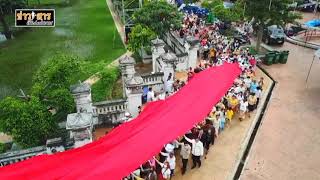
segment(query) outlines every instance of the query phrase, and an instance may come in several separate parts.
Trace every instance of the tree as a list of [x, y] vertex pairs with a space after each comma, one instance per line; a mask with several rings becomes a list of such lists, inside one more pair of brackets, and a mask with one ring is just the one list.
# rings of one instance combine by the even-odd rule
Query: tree
[[[233, 7], [229, 8], [225, 8], [223, 0], [215, 0], [211, 1], [205, 0], [202, 4], [202, 6], [211, 10], [217, 18], [223, 21], [228, 21], [232, 22], [241, 20], [242, 17], [243, 19], [243, 6], [241, 7], [242, 1], [237, 1]], [[239, 8], [240, 6], [241, 8]]]
[[33, 78], [33, 84], [31, 92], [31, 96], [27, 99], [19, 99], [8, 97], [0, 102], [0, 131], [4, 132], [12, 136], [16, 142], [25, 147], [29, 147], [43, 144], [47, 138], [52, 136], [55, 131], [57, 131], [57, 122], [62, 119], [64, 120], [67, 114], [75, 110], [75, 105], [72, 95], [69, 90], [69, 88], [73, 80], [71, 77], [80, 71], [80, 64], [79, 59], [71, 56], [63, 55], [57, 55], [41, 66], [35, 74]]
[[182, 14], [178, 11], [177, 7], [171, 5], [164, 1], [155, 1], [147, 4], [133, 14], [133, 20], [135, 24], [140, 24], [149, 28], [155, 32], [156, 34], [161, 36], [166, 33], [171, 29], [176, 30], [174, 29], [178, 29], [182, 26], [181, 25]]
[[25, 1], [23, 0], [0, 0], [0, 23], [3, 27], [4, 31], [4, 36], [5, 34], [6, 39], [11, 39], [12, 37], [12, 33], [10, 29], [10, 27], [7, 21], [6, 20], [6, 16], [11, 15], [12, 15], [15, 9], [23, 8], [26, 7]]
[[57, 55], [51, 59], [45, 64], [41, 66], [35, 74], [33, 78], [32, 96], [38, 97], [41, 102], [49, 108], [55, 110], [57, 114], [57, 117], [63, 117], [72, 112], [75, 108], [73, 98], [69, 90], [71, 84], [73, 80], [72, 76], [80, 71], [80, 60], [76, 57], [65, 55]]
[[24, 100], [8, 97], [0, 102], [0, 131], [12, 136], [16, 142], [24, 147], [30, 147], [39, 145], [44, 144], [46, 140], [57, 128], [57, 123], [53, 119], [51, 113], [47, 109], [40, 101], [37, 97], [33, 97], [28, 101], [22, 101]]
[[292, 2], [291, 0], [267, 0], [269, 1], [263, 0], [245, 0], [244, 2], [246, 6], [246, 9], [245, 14], [250, 18], [254, 18], [257, 25], [257, 39], [256, 50], [259, 51], [260, 49], [263, 34], [263, 30], [266, 26], [273, 25], [279, 25], [284, 27], [285, 24], [290, 22], [294, 22], [296, 19], [301, 17], [300, 15], [296, 13], [289, 10], [289, 4], [293, 3]]
[[137, 53], [140, 50], [145, 47], [150, 47], [150, 44], [151, 40], [156, 38], [156, 36], [155, 32], [151, 30], [151, 29], [140, 24], [136, 24], [132, 29], [130, 34], [129, 35], [128, 48], [129, 50]]

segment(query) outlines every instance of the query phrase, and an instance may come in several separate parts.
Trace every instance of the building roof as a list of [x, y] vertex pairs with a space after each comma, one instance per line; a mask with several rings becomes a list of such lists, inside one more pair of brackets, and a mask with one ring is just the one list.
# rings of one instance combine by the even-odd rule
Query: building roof
[[66, 129], [70, 130], [71, 129], [80, 129], [89, 127], [93, 125], [93, 114], [91, 113], [74, 113], [72, 114], [68, 114], [67, 118]]
[[122, 64], [135, 64], [135, 59], [130, 56], [127, 56], [127, 55], [119, 59], [119, 63]]
[[91, 88], [89, 84], [87, 83], [77, 83], [79, 84], [71, 85], [70, 87], [70, 91], [75, 94], [76, 93], [90, 92]]

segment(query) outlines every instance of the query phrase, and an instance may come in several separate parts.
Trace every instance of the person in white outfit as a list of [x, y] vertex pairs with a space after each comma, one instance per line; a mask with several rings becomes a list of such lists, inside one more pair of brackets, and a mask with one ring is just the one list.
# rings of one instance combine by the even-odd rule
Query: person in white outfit
[[204, 153], [204, 149], [203, 144], [199, 139], [200, 138], [194, 139], [190, 139], [185, 136], [184, 137], [185, 139], [192, 144], [192, 155], [193, 165], [191, 169], [195, 168], [198, 165], [200, 169], [201, 165], [201, 155], [202, 157]]
[[162, 155], [167, 157], [166, 160], [167, 163], [168, 161], [171, 173], [171, 178], [174, 174], [174, 172], [176, 164], [176, 159], [173, 152], [169, 153], [160, 152]]
[[148, 93], [147, 94], [147, 102], [150, 102], [154, 100], [155, 98], [154, 92], [150, 86]]

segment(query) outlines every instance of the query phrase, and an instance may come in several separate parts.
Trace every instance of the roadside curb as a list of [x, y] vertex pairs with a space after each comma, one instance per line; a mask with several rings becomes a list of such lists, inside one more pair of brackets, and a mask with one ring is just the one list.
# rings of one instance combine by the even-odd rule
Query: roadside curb
[[304, 42], [290, 37], [286, 37], [286, 41], [292, 44], [298, 45], [306, 48], [314, 49], [316, 50], [320, 48], [320, 45], [315, 44], [307, 42]]
[[274, 88], [276, 84], [276, 82], [270, 75], [266, 70], [259, 66], [258, 66], [261, 71], [267, 76], [269, 77], [272, 82], [268, 87], [266, 93], [268, 94], [262, 98], [263, 105], [262, 103], [257, 110], [257, 112], [255, 115], [254, 119], [251, 123], [250, 127], [246, 134], [245, 138], [242, 143], [240, 148], [240, 152], [238, 153], [238, 157], [235, 165], [234, 168], [229, 175], [227, 179], [230, 180], [235, 180], [240, 179], [240, 177], [242, 173], [248, 158], [249, 153], [253, 144], [258, 131], [263, 119], [265, 111], [266, 111]]

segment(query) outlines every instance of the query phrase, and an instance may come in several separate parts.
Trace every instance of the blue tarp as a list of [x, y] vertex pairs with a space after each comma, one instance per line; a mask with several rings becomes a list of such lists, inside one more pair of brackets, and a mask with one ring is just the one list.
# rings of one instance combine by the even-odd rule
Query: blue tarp
[[319, 27], [320, 25], [320, 19], [313, 19], [315, 20], [311, 20], [305, 23], [306, 26], [311, 27]]
[[184, 7], [183, 10], [185, 12], [189, 13], [189, 14], [193, 13], [199, 16], [200, 17], [204, 17], [208, 15], [209, 14], [209, 10], [205, 8], [203, 8], [196, 6], [188, 5]]

